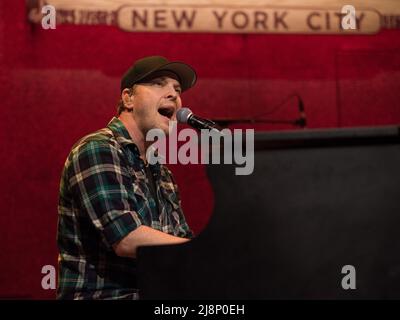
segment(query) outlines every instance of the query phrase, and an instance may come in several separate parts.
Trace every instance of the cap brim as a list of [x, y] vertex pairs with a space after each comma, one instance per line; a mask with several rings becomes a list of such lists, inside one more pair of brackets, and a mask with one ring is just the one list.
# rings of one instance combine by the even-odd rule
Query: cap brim
[[167, 62], [156, 67], [132, 79], [130, 73], [136, 72], [132, 68], [127, 71], [123, 77], [121, 84], [121, 92], [126, 88], [130, 87], [134, 84], [147, 80], [154, 75], [157, 76], [157, 73], [168, 72], [172, 73], [177, 76], [181, 86], [182, 91], [185, 91], [190, 88], [196, 83], [197, 77], [196, 73], [192, 67], [185, 63], [177, 61]]

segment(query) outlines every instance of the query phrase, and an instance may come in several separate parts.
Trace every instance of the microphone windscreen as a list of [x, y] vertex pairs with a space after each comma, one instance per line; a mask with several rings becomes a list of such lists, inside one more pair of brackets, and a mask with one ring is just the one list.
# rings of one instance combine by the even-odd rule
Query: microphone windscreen
[[183, 123], [187, 123], [188, 120], [192, 113], [192, 112], [189, 108], [183, 107], [177, 111], [176, 117], [178, 121], [178, 122]]

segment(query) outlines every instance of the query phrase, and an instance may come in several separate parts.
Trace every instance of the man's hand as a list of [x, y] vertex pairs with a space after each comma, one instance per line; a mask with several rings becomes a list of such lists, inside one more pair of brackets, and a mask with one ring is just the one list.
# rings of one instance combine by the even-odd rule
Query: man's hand
[[138, 228], [131, 232], [119, 242], [113, 245], [113, 248], [116, 254], [121, 257], [127, 257], [136, 258], [136, 251], [139, 246], [153, 245], [174, 244], [178, 244], [190, 241], [190, 239], [177, 237], [154, 229], [147, 226], [142, 225], [138, 227]]

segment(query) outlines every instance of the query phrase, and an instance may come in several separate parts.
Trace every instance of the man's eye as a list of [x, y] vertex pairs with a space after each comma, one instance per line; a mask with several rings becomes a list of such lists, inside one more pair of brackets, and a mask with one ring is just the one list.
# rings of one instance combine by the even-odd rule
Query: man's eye
[[175, 88], [175, 91], [179, 94], [183, 93], [182, 92], [181, 88]]
[[154, 80], [150, 82], [153, 84], [156, 85], [163, 85], [163, 82], [159, 80]]

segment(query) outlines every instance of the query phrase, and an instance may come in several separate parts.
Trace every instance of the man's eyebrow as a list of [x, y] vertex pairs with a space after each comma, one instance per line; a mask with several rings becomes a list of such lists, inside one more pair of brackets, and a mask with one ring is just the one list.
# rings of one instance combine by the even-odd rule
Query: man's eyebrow
[[[151, 81], [150, 79], [150, 82], [155, 81], [160, 81], [164, 83], [166, 82], [167, 78], [170, 78], [166, 76], [160, 76], [162, 77], [157, 77], [152, 79]], [[174, 87], [177, 88], [181, 89], [182, 86], [181, 85], [178, 81], [177, 83], [174, 83]], [[175, 78], [174, 80], [176, 80]]]

